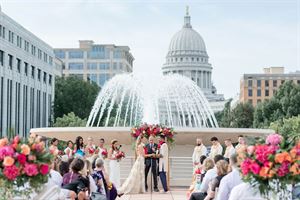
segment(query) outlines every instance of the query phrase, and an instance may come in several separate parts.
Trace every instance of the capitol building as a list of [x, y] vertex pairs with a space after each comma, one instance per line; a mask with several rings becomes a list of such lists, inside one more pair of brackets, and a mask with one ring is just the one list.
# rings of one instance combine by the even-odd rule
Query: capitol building
[[195, 82], [201, 89], [208, 100], [210, 104], [213, 111], [216, 112], [223, 110], [225, 102], [224, 95], [222, 94], [218, 94], [215, 86], [213, 85], [211, 77], [212, 77], [212, 66], [209, 62], [209, 57], [206, 50], [206, 46], [203, 39], [199, 33], [192, 28], [191, 22], [191, 18], [187, 9], [186, 14], [184, 18], [184, 24], [181, 30], [176, 33], [172, 38], [170, 43], [168, 52], [166, 57], [166, 61], [162, 68], [164, 74], [180, 74], [185, 76], [189, 78]]

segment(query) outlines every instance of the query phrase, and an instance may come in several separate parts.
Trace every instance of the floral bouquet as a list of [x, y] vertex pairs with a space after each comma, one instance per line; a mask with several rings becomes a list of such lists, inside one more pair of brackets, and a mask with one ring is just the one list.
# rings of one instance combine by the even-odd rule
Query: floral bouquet
[[264, 197], [268, 197], [270, 191], [278, 195], [282, 195], [281, 198], [282, 199], [286, 198], [282, 192], [287, 190], [287, 185], [296, 183], [300, 181], [300, 141], [296, 142], [291, 145], [285, 143], [285, 139], [279, 134], [270, 134], [264, 143], [258, 143], [253, 146], [249, 146], [244, 154], [244, 160], [241, 164], [241, 170], [243, 177], [244, 181], [249, 182], [253, 186], [258, 186], [259, 191]]
[[101, 153], [103, 159], [106, 159], [108, 155], [108, 153], [106, 149], [104, 149]]
[[115, 156], [118, 162], [122, 159], [125, 158], [125, 153], [122, 151], [118, 151], [118, 152]]
[[[53, 156], [50, 152], [46, 151], [44, 142], [40, 141], [40, 138], [33, 134], [31, 134], [28, 140], [21, 141], [17, 135], [11, 142], [6, 138], [0, 139], [0, 193], [3, 194], [0, 199], [11, 199], [15, 196], [24, 196], [28, 197], [33, 191], [39, 191], [43, 185], [43, 184], [47, 183], [49, 175], [51, 162], [52, 162]], [[20, 189], [20, 187], [25, 189]]]
[[131, 129], [131, 135], [136, 139], [141, 135], [146, 138], [148, 138], [152, 135], [153, 136], [164, 136], [166, 137], [166, 141], [172, 144], [174, 141], [174, 137], [175, 133], [173, 128], [166, 127], [161, 125], [150, 125], [146, 123], [136, 126]]

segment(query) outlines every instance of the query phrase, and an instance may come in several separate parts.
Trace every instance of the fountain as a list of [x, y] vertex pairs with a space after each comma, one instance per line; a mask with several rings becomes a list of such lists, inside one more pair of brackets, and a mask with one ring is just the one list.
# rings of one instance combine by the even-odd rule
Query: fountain
[[181, 75], [172, 74], [168, 75], [153, 77], [149, 80], [145, 77], [132, 74], [123, 74], [114, 76], [111, 80], [106, 83], [100, 92], [95, 102], [88, 119], [87, 126], [122, 127], [130, 127], [139, 124], [143, 122], [161, 124], [172, 127], [180, 127], [217, 128], [218, 124], [207, 100], [200, 88], [190, 79]]

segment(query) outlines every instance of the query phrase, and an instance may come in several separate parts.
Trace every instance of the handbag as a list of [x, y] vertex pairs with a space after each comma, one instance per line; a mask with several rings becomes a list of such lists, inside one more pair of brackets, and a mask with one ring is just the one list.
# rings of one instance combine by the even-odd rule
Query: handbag
[[91, 197], [90, 195], [90, 200], [107, 200], [106, 195], [96, 192], [92, 192]]

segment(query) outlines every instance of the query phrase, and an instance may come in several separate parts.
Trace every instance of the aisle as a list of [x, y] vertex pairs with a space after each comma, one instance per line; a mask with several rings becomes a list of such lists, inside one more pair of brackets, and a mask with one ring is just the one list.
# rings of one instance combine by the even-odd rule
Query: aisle
[[152, 194], [152, 199], [150, 192], [144, 194], [126, 195], [125, 195], [118, 199], [123, 200], [185, 200], [186, 198], [186, 194], [187, 188], [173, 188], [172, 190], [167, 193], [163, 193], [161, 192]]

